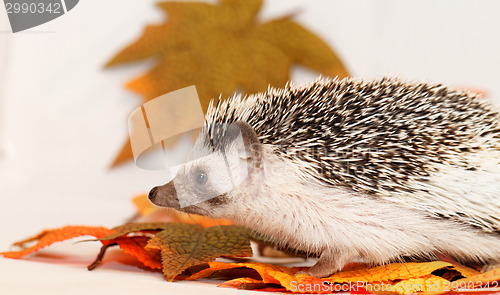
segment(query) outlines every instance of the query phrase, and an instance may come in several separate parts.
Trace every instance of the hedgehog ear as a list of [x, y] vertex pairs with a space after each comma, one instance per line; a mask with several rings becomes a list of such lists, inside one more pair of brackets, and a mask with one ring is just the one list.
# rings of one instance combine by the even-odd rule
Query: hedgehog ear
[[255, 167], [260, 166], [262, 150], [262, 146], [255, 131], [248, 123], [242, 121], [238, 121], [233, 123], [231, 128], [233, 136], [232, 136], [240, 157], [241, 158], [248, 161], [252, 161]]

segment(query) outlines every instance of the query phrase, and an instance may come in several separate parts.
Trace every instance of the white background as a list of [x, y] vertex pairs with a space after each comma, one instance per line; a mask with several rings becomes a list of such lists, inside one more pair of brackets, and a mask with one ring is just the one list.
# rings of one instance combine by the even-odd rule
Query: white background
[[[103, 70], [104, 63], [119, 50], [139, 36], [145, 24], [162, 21], [164, 15], [154, 7], [155, 1], [112, 0], [100, 1], [83, 0], [67, 14], [53, 21], [24, 32], [11, 34], [4, 7], [0, 9], [0, 251], [8, 250], [11, 243], [44, 229], [70, 224], [101, 225], [111, 227], [121, 223], [135, 212], [130, 198], [168, 180], [165, 173], [141, 170], [130, 163], [110, 171], [109, 166], [127, 137], [126, 120], [128, 115], [140, 102], [138, 96], [125, 90], [122, 84], [149, 68], [147, 63]], [[267, 0], [259, 17], [263, 20], [295, 12], [297, 21], [318, 34], [336, 50], [354, 75], [368, 78], [386, 75], [395, 75], [408, 79], [421, 79], [483, 89], [495, 103], [500, 104], [500, 34], [499, 1], [434, 1], [355, 1]], [[102, 294], [112, 292], [127, 294], [179, 291], [196, 294], [201, 292], [218, 294], [243, 293], [237, 290], [214, 288], [213, 283], [201, 282], [166, 283], [159, 274], [111, 262], [93, 272], [87, 272], [85, 267], [97, 252], [98, 245], [64, 243], [45, 252], [50, 254], [20, 261], [0, 259], [0, 294]], [[300, 83], [314, 79], [315, 73], [295, 68], [292, 78]], [[58, 253], [69, 254], [73, 259], [62, 259]]]

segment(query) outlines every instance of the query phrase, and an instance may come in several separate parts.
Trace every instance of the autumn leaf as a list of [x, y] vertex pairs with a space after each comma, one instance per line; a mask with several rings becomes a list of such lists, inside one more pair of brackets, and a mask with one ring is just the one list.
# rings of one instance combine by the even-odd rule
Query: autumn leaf
[[156, 234], [148, 243], [146, 249], [153, 249], [161, 251], [163, 266], [163, 272], [167, 280], [171, 281], [184, 270], [192, 266], [211, 261], [220, 256], [230, 256], [239, 257], [252, 256], [252, 252], [249, 240], [248, 231], [245, 227], [235, 225], [204, 228], [198, 225], [180, 224], [176, 224], [176, 226], [171, 226]]
[[333, 283], [342, 283], [352, 281], [364, 281], [368, 282], [385, 281], [398, 279], [402, 280], [416, 278], [429, 274], [436, 270], [447, 266], [451, 266], [451, 264], [443, 261], [432, 261], [434, 262], [422, 263], [396, 263], [372, 268], [360, 267], [335, 274], [325, 279]]
[[99, 240], [103, 241], [107, 241], [116, 239], [116, 238], [124, 236], [131, 233], [143, 232], [147, 232], [149, 231], [153, 232], [157, 232], [166, 228], [172, 224], [161, 222], [157, 222], [155, 223], [127, 223], [123, 225], [119, 226], [113, 228], [113, 232], [112, 233], [101, 238]]
[[[112, 242], [118, 245], [125, 252], [135, 257], [146, 266], [155, 269], [160, 267], [159, 262], [161, 258], [163, 272], [166, 278], [170, 281], [187, 268], [211, 261], [220, 256], [237, 257], [252, 256], [250, 245], [251, 231], [244, 227], [235, 225], [206, 227], [196, 224], [168, 223], [129, 223], [113, 228], [113, 233], [99, 239], [101, 241]], [[108, 245], [105, 246], [91, 268], [95, 268], [100, 262]]]
[[398, 294], [407, 294], [411, 293], [424, 292], [427, 294], [439, 294], [448, 293], [450, 290], [450, 282], [442, 277], [431, 275], [422, 276], [422, 277], [403, 280], [396, 283], [391, 286], [388, 291]]
[[162, 269], [161, 261], [161, 257], [159, 252], [150, 250], [146, 248], [149, 238], [147, 237], [128, 237], [130, 238], [119, 239], [117, 242], [120, 248], [126, 253], [131, 255], [135, 257], [142, 263], [147, 267], [154, 269]]
[[218, 287], [231, 287], [239, 289], [248, 290], [257, 290], [271, 292], [284, 292], [285, 290], [284, 288], [276, 284], [264, 283], [262, 281], [246, 277], [238, 278], [230, 280], [218, 285]]
[[[492, 287], [500, 287], [500, 274], [500, 268], [497, 268], [483, 273], [479, 273], [475, 275], [458, 280], [457, 283], [460, 287], [461, 283], [465, 286], [471, 286], [467, 283], [472, 283], [476, 287], [484, 287], [488, 284]], [[497, 282], [496, 284], [492, 284], [492, 282]]]
[[[185, 2], [162, 2], [157, 5], [167, 16], [165, 23], [146, 26], [142, 35], [134, 42], [124, 48], [108, 61], [107, 67], [149, 59], [153, 59], [155, 64], [148, 72], [127, 83], [126, 88], [138, 93], [147, 101], [169, 92], [192, 85], [196, 86], [203, 110], [206, 111], [209, 101], [214, 98], [231, 96], [235, 91], [241, 91], [248, 94], [265, 91], [268, 86], [282, 87], [290, 78], [291, 66], [302, 65], [325, 75], [343, 77], [348, 75], [347, 71], [340, 60], [329, 46], [316, 35], [292, 20], [292, 15], [260, 23], [256, 17], [262, 4], [262, 0], [220, 0], [217, 4]], [[115, 160], [113, 166], [132, 158], [130, 142], [127, 142]]]
[[[428, 294], [440, 294], [450, 292], [455, 284], [440, 276], [434, 275], [435, 271], [440, 270], [444, 274], [448, 271], [464, 270], [463, 276], [472, 273], [470, 269], [462, 265], [453, 266], [449, 263], [440, 261], [423, 263], [402, 263], [390, 264], [377, 267], [359, 266], [354, 269], [340, 272], [330, 277], [321, 279], [301, 274], [297, 275], [297, 271], [306, 270], [306, 267], [288, 267], [251, 262], [245, 263], [208, 262], [209, 267], [191, 275], [185, 280], [192, 280], [210, 277], [217, 278], [217, 274], [225, 270], [240, 271], [242, 267], [254, 270], [259, 278], [239, 277], [221, 284], [220, 286], [244, 289], [256, 289], [269, 291], [273, 289], [277, 291], [286, 291], [294, 293], [329, 293], [343, 291], [366, 294], [366, 292], [380, 293], [381, 287], [386, 293], [399, 294], [406, 294], [420, 292]], [[483, 287], [487, 282], [494, 282], [500, 278], [500, 269], [483, 274], [479, 274], [468, 279], [459, 280], [455, 283], [461, 282], [484, 281]], [[228, 276], [228, 272], [224, 272], [224, 276]]]
[[[208, 262], [209, 268], [203, 270], [188, 277], [187, 280], [191, 280], [209, 277], [222, 270], [229, 269], [235, 269], [243, 267], [249, 268], [255, 270], [261, 278], [260, 283], [278, 285], [283, 287], [287, 291], [295, 292], [299, 291], [295, 288], [297, 285], [306, 286], [321, 285], [323, 280], [306, 275], [296, 275], [298, 271], [306, 270], [307, 267], [290, 267], [251, 262], [247, 263], [234, 263], [212, 262]], [[325, 293], [331, 293], [329, 290]], [[329, 282], [326, 278], [325, 281]]]
[[113, 231], [103, 227], [74, 226], [68, 226], [58, 229], [50, 230], [46, 230], [35, 236], [13, 244], [17, 246], [24, 248], [28, 243], [35, 242], [33, 246], [26, 248], [21, 251], [13, 251], [0, 253], [3, 257], [18, 259], [48, 246], [54, 243], [82, 236], [90, 235], [99, 238], [111, 234]]
[[120, 237], [113, 240], [109, 240], [105, 243], [100, 252], [93, 263], [88, 266], [88, 270], [92, 270], [100, 265], [107, 249], [112, 246], [117, 245], [122, 249], [124, 253], [128, 254], [134, 257], [145, 266], [154, 269], [160, 269], [162, 268], [160, 252], [154, 250], [146, 249], [147, 243], [151, 237], [143, 236], [132, 236], [130, 237]]
[[466, 278], [468, 277], [472, 277], [477, 275], [481, 273], [480, 272], [476, 270], [466, 266], [462, 265], [457, 262], [451, 262], [453, 266], [453, 269], [457, 270], [462, 276]]
[[35, 236], [14, 244], [25, 249], [15, 252], [6, 252], [0, 253], [4, 257], [17, 259], [57, 242], [80, 236], [88, 235], [96, 237], [104, 245], [94, 262], [88, 268], [93, 269], [101, 263], [108, 248], [118, 245], [122, 251], [134, 257], [146, 267], [153, 269], [162, 269], [166, 279], [170, 281], [177, 279], [191, 280], [222, 277], [230, 279], [218, 286], [250, 290], [259, 290], [298, 293], [318, 293], [323, 294], [335, 292], [367, 293], [402, 294], [416, 293], [441, 294], [451, 291], [460, 293], [464, 290], [472, 292], [482, 292], [486, 290], [495, 290], [500, 280], [500, 268], [483, 273], [454, 262], [437, 261], [422, 263], [397, 263], [373, 267], [360, 264], [326, 278], [317, 278], [297, 273], [309, 267], [291, 267], [254, 262], [232, 263], [213, 261], [216, 257], [230, 257], [251, 256], [250, 239], [260, 239], [259, 235], [244, 227], [233, 225], [206, 227], [197, 224], [161, 223], [129, 223], [110, 229], [102, 227], [68, 226], [58, 229], [46, 230]]
[[145, 266], [154, 269], [163, 269], [165, 277], [169, 280], [173, 280], [176, 276], [189, 267], [209, 262], [220, 256], [235, 257], [252, 256], [252, 251], [250, 247], [250, 241], [252, 231], [242, 226], [232, 225], [206, 227], [196, 224], [168, 223], [129, 223], [110, 229], [100, 227], [68, 226], [53, 230], [46, 230], [35, 236], [14, 244], [20, 247], [32, 242], [36, 244], [20, 251], [14, 251], [0, 253], [4, 257], [17, 259], [41, 249], [54, 243], [85, 235], [93, 236], [104, 244], [95, 261], [89, 266], [89, 270], [96, 268], [101, 262], [108, 248], [117, 245], [126, 253], [132, 255]]

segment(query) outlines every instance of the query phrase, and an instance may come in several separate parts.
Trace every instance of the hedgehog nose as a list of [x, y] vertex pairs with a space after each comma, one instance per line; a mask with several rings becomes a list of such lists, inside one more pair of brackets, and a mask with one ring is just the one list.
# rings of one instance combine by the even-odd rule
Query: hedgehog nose
[[148, 197], [151, 201], [156, 195], [156, 193], [158, 189], [158, 187], [154, 187], [154, 189], [153, 187], [149, 193]]

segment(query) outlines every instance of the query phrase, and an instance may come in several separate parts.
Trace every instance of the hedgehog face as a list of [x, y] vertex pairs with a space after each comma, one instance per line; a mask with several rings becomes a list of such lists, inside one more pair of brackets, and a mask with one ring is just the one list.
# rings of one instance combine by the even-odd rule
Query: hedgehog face
[[[216, 218], [226, 217], [231, 208], [238, 200], [239, 192], [248, 187], [259, 156], [253, 149], [260, 145], [254, 132], [245, 123], [238, 123], [238, 128], [226, 133], [214, 149], [208, 142], [203, 134], [196, 143], [191, 160], [179, 166], [176, 175], [173, 180], [166, 184], [152, 189], [149, 195], [151, 202], [159, 206], [175, 208], [180, 211], [208, 216]], [[254, 136], [249, 138], [249, 134]]]

